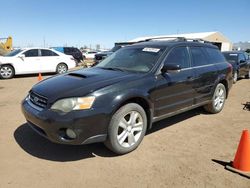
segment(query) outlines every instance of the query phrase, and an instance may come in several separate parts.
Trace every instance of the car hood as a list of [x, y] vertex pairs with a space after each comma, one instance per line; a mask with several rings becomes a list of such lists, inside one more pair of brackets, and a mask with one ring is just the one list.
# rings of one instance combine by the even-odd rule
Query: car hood
[[97, 90], [105, 87], [122, 81], [125, 83], [132, 80], [138, 79], [143, 74], [138, 74], [127, 72], [116, 71], [110, 70], [106, 70], [99, 68], [93, 67], [95, 68], [91, 68], [82, 70], [74, 71], [61, 75], [55, 76], [48, 79], [44, 80], [33, 86], [32, 91], [47, 98], [49, 103], [52, 103], [59, 99], [63, 98], [74, 97], [80, 97], [85, 96]]
[[13, 59], [16, 59], [15, 55], [14, 57], [12, 57], [0, 56], [0, 63], [11, 63], [9, 62]]

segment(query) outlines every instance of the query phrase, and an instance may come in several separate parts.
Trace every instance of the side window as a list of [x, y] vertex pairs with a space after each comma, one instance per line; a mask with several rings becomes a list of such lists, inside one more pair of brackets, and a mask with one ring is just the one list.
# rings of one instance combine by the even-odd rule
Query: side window
[[38, 49], [31, 49], [33, 50], [29, 50], [25, 52], [24, 53], [25, 57], [37, 57], [38, 55]]
[[165, 64], [176, 64], [180, 65], [181, 68], [188, 68], [189, 66], [189, 57], [188, 52], [186, 47], [178, 47], [176, 48], [175, 48], [169, 53], [165, 62]]
[[210, 48], [206, 48], [207, 54], [208, 52], [209, 58], [210, 58], [212, 63], [215, 64], [219, 63], [224, 62], [226, 61], [224, 56], [223, 55], [218, 49]]
[[193, 66], [197, 66], [208, 65], [209, 63], [207, 59], [206, 55], [203, 51], [201, 47], [191, 47], [190, 50], [192, 55], [193, 65]]
[[47, 50], [41, 49], [41, 56], [57, 56], [59, 55], [54, 52], [50, 50]]
[[239, 62], [245, 62], [246, 60], [245, 56], [243, 55], [245, 54], [239, 54]]

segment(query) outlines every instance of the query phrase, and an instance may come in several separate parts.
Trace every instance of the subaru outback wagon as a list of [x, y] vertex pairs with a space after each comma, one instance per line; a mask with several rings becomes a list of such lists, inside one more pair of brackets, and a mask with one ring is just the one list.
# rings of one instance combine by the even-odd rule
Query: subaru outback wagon
[[104, 142], [106, 146], [114, 152], [120, 154], [124, 154], [136, 149], [141, 142], [147, 130], [151, 128], [153, 123], [168, 117], [202, 106], [210, 113], [217, 113], [222, 110], [232, 84], [232, 67], [225, 59], [217, 47], [206, 43], [177, 38], [170, 41], [150, 40], [125, 47], [112, 54], [95, 67], [87, 69], [74, 71], [61, 75], [55, 76], [36, 84], [22, 102], [22, 111], [28, 123], [36, 132], [52, 141], [57, 143], [77, 145], [98, 142]]

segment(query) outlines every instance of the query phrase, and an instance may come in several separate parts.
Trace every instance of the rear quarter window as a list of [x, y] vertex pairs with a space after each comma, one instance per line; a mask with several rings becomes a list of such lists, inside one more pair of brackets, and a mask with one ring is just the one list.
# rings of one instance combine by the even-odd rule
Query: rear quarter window
[[227, 61], [226, 60], [222, 53], [217, 49], [211, 48], [205, 48], [205, 50], [206, 50], [211, 61], [211, 63], [215, 64], [223, 62]]

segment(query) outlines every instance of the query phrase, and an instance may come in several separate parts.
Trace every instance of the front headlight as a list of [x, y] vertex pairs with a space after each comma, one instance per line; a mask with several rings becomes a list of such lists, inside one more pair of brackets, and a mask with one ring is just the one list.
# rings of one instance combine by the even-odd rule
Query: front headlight
[[94, 103], [95, 97], [91, 96], [90, 97], [72, 98], [62, 99], [57, 101], [52, 105], [51, 109], [56, 110], [62, 111], [66, 113], [75, 110], [81, 110], [90, 109]]

